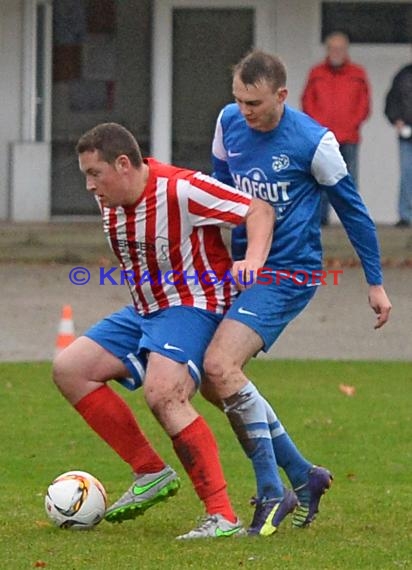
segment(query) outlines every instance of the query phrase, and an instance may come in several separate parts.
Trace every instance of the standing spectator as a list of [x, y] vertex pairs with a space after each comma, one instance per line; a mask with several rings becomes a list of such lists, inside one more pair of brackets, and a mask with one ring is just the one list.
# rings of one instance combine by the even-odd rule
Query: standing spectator
[[412, 220], [412, 63], [401, 69], [394, 78], [390, 89], [386, 97], [385, 110], [385, 114], [389, 121], [395, 126], [399, 139], [400, 167], [400, 186], [398, 207], [399, 217], [396, 227], [410, 227]]
[[[335, 31], [328, 35], [325, 40], [326, 54], [326, 59], [311, 69], [302, 96], [302, 109], [306, 113], [333, 132], [340, 146], [340, 150], [356, 185], [358, 184], [358, 145], [360, 141], [360, 127], [370, 113], [370, 88], [365, 70], [360, 66], [350, 61], [349, 54], [349, 39], [347, 35], [341, 32]], [[326, 193], [322, 192], [321, 219], [322, 225], [327, 225], [329, 221], [329, 203]]]

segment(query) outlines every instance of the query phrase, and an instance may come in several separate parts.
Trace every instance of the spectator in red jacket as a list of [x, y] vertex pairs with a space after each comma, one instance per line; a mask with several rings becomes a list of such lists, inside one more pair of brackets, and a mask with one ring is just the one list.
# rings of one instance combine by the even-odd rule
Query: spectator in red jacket
[[[326, 58], [323, 62], [315, 66], [310, 70], [302, 96], [302, 105], [303, 111], [331, 130], [335, 135], [339, 143], [341, 152], [347, 165], [348, 169], [357, 185], [358, 179], [358, 145], [360, 141], [360, 127], [370, 113], [370, 89], [368, 80], [365, 70], [360, 66], [350, 61], [349, 54], [349, 38], [345, 33], [336, 31], [328, 35], [325, 40]], [[321, 208], [321, 221], [324, 226], [328, 223], [329, 211], [329, 205], [325, 192], [322, 197]]]

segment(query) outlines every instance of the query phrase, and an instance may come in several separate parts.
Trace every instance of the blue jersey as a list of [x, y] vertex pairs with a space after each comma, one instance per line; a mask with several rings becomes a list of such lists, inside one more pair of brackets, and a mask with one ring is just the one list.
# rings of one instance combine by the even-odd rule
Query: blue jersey
[[[383, 283], [376, 229], [346, 167], [334, 135], [305, 114], [286, 105], [281, 121], [272, 131], [260, 132], [249, 127], [242, 115], [237, 104], [229, 104], [221, 112], [218, 118], [213, 143], [213, 161], [215, 177], [273, 205], [276, 212], [276, 225], [273, 241], [266, 265], [276, 270], [303, 271], [316, 271], [322, 267], [322, 251], [320, 237], [320, 190], [325, 189], [332, 204], [361, 260], [368, 283], [374, 286]], [[232, 250], [234, 259], [243, 259], [246, 251], [246, 235], [245, 226], [239, 226], [233, 231]]]

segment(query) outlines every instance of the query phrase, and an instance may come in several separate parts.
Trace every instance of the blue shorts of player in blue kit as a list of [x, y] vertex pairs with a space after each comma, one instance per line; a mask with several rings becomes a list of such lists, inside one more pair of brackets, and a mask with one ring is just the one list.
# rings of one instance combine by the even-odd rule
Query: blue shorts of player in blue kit
[[250, 288], [243, 291], [230, 308], [224, 317], [241, 322], [256, 332], [264, 340], [262, 350], [268, 351], [288, 324], [307, 306], [318, 288], [317, 284], [311, 286], [300, 284], [291, 278], [277, 277], [273, 274], [271, 279], [262, 277], [261, 283], [256, 283]]
[[130, 378], [116, 379], [128, 389], [133, 390], [141, 386], [144, 379], [148, 353], [152, 351], [167, 357], [174, 361], [181, 363], [187, 363], [189, 372], [198, 388], [203, 370], [203, 362], [204, 354], [223, 315], [200, 309], [186, 306], [175, 306], [144, 316], [138, 314], [133, 306], [129, 305], [103, 319], [86, 331], [84, 335], [97, 343], [122, 361], [131, 374]]

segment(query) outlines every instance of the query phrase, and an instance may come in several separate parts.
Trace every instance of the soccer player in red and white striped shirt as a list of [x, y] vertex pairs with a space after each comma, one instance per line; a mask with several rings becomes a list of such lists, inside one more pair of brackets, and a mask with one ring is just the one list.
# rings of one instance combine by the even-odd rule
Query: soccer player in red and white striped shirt
[[[239, 272], [245, 283], [264, 264], [272, 236], [274, 217], [270, 206], [202, 174], [160, 163], [152, 159], [143, 160], [136, 139], [123, 127], [113, 123], [99, 125], [81, 137], [77, 146], [80, 167], [86, 178], [87, 189], [95, 195], [100, 205], [105, 233], [127, 279], [134, 303], [96, 324], [57, 357], [53, 366], [54, 379], [61, 392], [90, 425], [135, 472], [135, 482], [106, 513], [106, 520], [113, 522], [133, 518], [158, 502], [176, 493], [180, 484], [176, 472], [162, 460], [145, 437], [128, 406], [106, 383], [114, 378], [134, 388], [144, 383], [145, 397], [152, 411], [172, 440], [175, 451], [205, 506], [207, 516], [203, 524], [178, 538], [217, 537], [237, 534], [243, 530], [230, 503], [214, 437], [207, 424], [191, 405], [190, 400], [200, 382], [204, 352], [236, 293]], [[221, 227], [230, 227], [246, 223], [249, 244], [245, 258], [233, 266], [222, 238]]]

